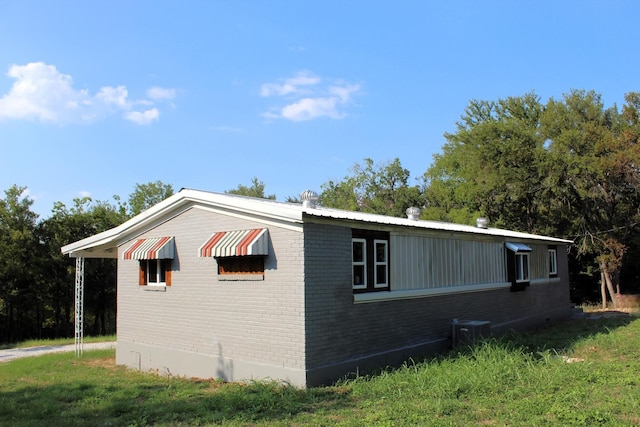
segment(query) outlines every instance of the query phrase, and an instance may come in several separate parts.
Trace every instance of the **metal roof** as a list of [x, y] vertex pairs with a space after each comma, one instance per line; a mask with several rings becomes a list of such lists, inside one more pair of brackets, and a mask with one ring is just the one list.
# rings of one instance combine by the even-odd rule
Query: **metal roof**
[[473, 226], [433, 221], [418, 220], [320, 207], [313, 207], [264, 199], [189, 189], [182, 189], [177, 193], [134, 217], [117, 227], [64, 246], [60, 249], [63, 253], [73, 257], [77, 256], [107, 258], [117, 258], [117, 246], [143, 233], [151, 223], [169, 215], [173, 212], [178, 213], [193, 206], [212, 209], [218, 212], [249, 217], [261, 221], [295, 225], [299, 225], [314, 218], [332, 220], [336, 220], [402, 227], [408, 229], [425, 229], [529, 240], [564, 243], [571, 243], [570, 240], [494, 228], [481, 228]]

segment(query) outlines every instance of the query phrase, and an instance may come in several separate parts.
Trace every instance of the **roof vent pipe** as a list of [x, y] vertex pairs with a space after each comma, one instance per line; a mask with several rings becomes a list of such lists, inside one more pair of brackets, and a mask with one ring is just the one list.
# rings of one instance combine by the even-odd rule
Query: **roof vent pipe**
[[419, 208], [415, 207], [410, 207], [405, 211], [408, 218], [408, 219], [417, 221], [419, 218], [421, 210]]
[[488, 219], [484, 217], [478, 217], [476, 221], [476, 226], [479, 228], [487, 229], [488, 227]]
[[319, 197], [317, 193], [311, 190], [306, 190], [300, 194], [300, 197], [302, 201], [302, 206], [306, 208], [316, 208]]

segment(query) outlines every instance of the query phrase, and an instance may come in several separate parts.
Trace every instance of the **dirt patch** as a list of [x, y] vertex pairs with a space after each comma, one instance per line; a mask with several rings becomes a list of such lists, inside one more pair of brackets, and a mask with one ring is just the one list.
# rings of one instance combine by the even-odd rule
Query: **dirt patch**
[[640, 306], [640, 295], [634, 294], [619, 294], [616, 298], [616, 309], [635, 309], [637, 310]]
[[115, 357], [106, 357], [104, 358], [81, 359], [80, 362], [82, 365], [90, 367], [97, 367], [109, 369], [112, 369], [116, 367], [115, 361]]

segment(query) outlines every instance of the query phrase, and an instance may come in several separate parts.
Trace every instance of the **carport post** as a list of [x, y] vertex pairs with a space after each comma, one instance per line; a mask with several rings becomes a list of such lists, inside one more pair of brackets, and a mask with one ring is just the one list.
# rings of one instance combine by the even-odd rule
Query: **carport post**
[[75, 349], [76, 357], [82, 356], [83, 350], [83, 342], [84, 334], [83, 330], [84, 306], [84, 258], [81, 256], [76, 257], [75, 280]]

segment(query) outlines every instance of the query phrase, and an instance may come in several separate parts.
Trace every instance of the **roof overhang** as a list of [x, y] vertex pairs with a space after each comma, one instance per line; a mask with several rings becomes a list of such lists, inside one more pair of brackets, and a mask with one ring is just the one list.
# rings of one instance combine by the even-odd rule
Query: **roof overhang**
[[265, 222], [269, 222], [298, 227], [302, 222], [302, 206], [297, 204], [285, 203], [270, 200], [227, 194], [216, 193], [187, 189], [183, 189], [177, 193], [116, 227], [64, 246], [61, 249], [62, 253], [74, 257], [99, 258], [117, 258], [117, 246], [135, 238], [149, 229], [152, 224], [156, 224], [169, 219], [191, 207], [200, 207], [231, 215], [253, 218]]
[[513, 240], [538, 241], [562, 244], [573, 243], [569, 240], [494, 228], [485, 228], [442, 222], [418, 220], [319, 207], [311, 207], [265, 199], [187, 189], [182, 190], [117, 227], [113, 228], [62, 247], [62, 253], [74, 257], [101, 258], [117, 258], [118, 246], [139, 236], [154, 227], [193, 207], [207, 209], [218, 213], [256, 220], [265, 224], [275, 224], [297, 230], [301, 230], [301, 223], [315, 219], [348, 223], [359, 222], [377, 226], [398, 226], [408, 230], [417, 229], [443, 231], [473, 235], [495, 236]]

